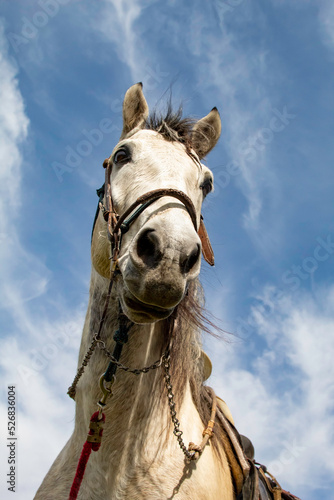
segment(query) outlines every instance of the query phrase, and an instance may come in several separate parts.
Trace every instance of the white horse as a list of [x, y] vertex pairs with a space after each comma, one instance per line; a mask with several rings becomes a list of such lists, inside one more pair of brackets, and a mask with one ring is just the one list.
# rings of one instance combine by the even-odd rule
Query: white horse
[[[86, 360], [75, 383], [76, 416], [74, 432], [52, 466], [35, 496], [36, 500], [68, 500], [83, 444], [86, 439], [90, 418], [101, 399], [100, 376], [105, 372], [115, 345], [113, 337], [121, 322], [127, 322], [128, 342], [124, 345], [120, 362], [131, 369], [155, 365], [146, 373], [134, 374], [118, 368], [116, 380], [111, 387], [102, 385], [106, 397], [103, 411], [106, 420], [100, 449], [90, 456], [78, 495], [80, 500], [159, 500], [163, 499], [232, 500], [240, 490], [249, 467], [243, 456], [235, 457], [230, 444], [234, 437], [222, 424], [225, 418], [222, 411], [217, 410], [214, 438], [203, 444], [203, 429], [210, 438], [210, 417], [215, 398], [211, 390], [204, 385], [204, 365], [200, 339], [201, 315], [201, 295], [197, 278], [200, 272], [202, 239], [207, 260], [213, 259], [200, 221], [202, 201], [214, 186], [212, 172], [199, 161], [216, 145], [222, 126], [217, 108], [197, 122], [181, 118], [180, 113], [168, 112], [165, 118], [155, 116], [148, 119], [148, 107], [139, 83], [127, 90], [123, 105], [123, 130], [120, 140], [105, 165], [107, 169], [106, 190], [94, 227], [92, 239], [92, 267], [89, 302], [79, 356], [79, 369]], [[112, 234], [117, 220], [111, 210], [121, 214], [128, 214], [127, 232], [123, 231], [119, 252], [113, 260], [117, 266], [110, 298], [106, 300], [110, 279], [111, 246], [105, 214]], [[202, 448], [193, 445], [187, 446], [189, 442], [202, 443]], [[93, 342], [100, 327], [99, 342]], [[144, 195], [153, 190], [160, 196]]]

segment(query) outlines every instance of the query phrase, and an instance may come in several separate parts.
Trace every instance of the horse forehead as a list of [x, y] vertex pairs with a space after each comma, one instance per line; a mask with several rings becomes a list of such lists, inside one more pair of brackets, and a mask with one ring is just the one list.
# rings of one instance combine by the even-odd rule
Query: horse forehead
[[[199, 160], [197, 161], [191, 158], [187, 152], [185, 147], [181, 142], [175, 141], [169, 141], [156, 131], [150, 130], [141, 130], [119, 142], [114, 151], [115, 151], [124, 144], [129, 144], [133, 147], [137, 161], [140, 161], [142, 158], [146, 160], [148, 156], [152, 156], [152, 160], [168, 161], [171, 167], [173, 164], [174, 159], [177, 166], [181, 160], [186, 165], [188, 165], [192, 168], [196, 168], [198, 169], [203, 167]], [[196, 153], [192, 151], [193, 157], [197, 157]]]

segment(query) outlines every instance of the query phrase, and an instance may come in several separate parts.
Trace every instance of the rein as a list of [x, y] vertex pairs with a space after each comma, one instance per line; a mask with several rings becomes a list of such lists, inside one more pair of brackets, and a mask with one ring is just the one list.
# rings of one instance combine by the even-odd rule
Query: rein
[[[137, 198], [123, 214], [118, 215], [112, 201], [110, 180], [112, 165], [108, 158], [103, 164], [105, 171], [105, 184], [97, 192], [99, 199], [98, 209], [94, 219], [93, 232], [98, 215], [100, 209], [108, 227], [108, 236], [111, 242], [111, 273], [108, 291], [98, 330], [95, 334], [72, 383], [68, 390], [68, 394], [71, 398], [75, 399], [77, 385], [97, 346], [111, 359], [105, 372], [100, 378], [101, 399], [97, 402], [98, 410], [92, 415], [86, 442], [84, 444], [70, 492], [68, 500], [76, 500], [91, 451], [96, 451], [100, 448], [105, 420], [104, 408], [108, 399], [113, 396], [111, 388], [114, 382], [117, 368], [130, 372], [136, 375], [163, 367], [169, 407], [174, 428], [173, 432], [188, 463], [199, 459], [206, 444], [213, 434], [217, 404], [215, 395], [212, 390], [212, 407], [210, 419], [207, 426], [203, 432], [203, 439], [199, 446], [191, 442], [187, 448], [182, 438], [183, 433], [180, 429], [180, 423], [176, 415], [174, 397], [169, 371], [170, 363], [170, 357], [168, 348], [157, 361], [150, 366], [142, 368], [131, 369], [119, 362], [123, 347], [128, 340], [128, 333], [133, 324], [124, 314], [119, 305], [119, 328], [113, 336], [115, 343], [113, 354], [109, 352], [101, 338], [101, 334], [107, 315], [113, 284], [118, 272], [118, 258], [121, 247], [122, 237], [129, 229], [131, 225], [142, 212], [155, 201], [165, 196], [176, 198], [183, 203], [201, 240], [203, 257], [210, 265], [214, 265], [214, 255], [204, 224], [202, 215], [198, 226], [196, 211], [192, 201], [184, 192], [171, 188], [158, 189], [148, 192]], [[102, 201], [105, 197], [105, 207]]]

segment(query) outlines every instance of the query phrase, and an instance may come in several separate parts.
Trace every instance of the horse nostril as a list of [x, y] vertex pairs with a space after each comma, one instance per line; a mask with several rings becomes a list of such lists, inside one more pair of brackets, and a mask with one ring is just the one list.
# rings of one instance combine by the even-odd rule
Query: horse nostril
[[184, 259], [180, 261], [180, 266], [183, 273], [189, 273], [191, 270], [197, 263], [200, 257], [201, 248], [199, 244], [196, 244], [193, 248], [189, 255], [187, 255]]
[[162, 254], [160, 248], [159, 239], [154, 229], [147, 229], [140, 235], [137, 241], [137, 255], [147, 267], [154, 267], [160, 262]]

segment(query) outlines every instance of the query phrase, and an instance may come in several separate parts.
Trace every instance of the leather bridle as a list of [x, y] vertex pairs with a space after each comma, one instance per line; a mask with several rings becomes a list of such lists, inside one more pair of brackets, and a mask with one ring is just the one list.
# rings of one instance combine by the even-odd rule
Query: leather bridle
[[202, 246], [202, 253], [205, 260], [212, 266], [214, 265], [214, 255], [212, 247], [204, 224], [202, 214], [200, 217], [200, 222], [198, 227], [196, 210], [192, 201], [184, 192], [173, 188], [161, 188], [150, 191], [140, 196], [120, 216], [116, 210], [112, 199], [111, 188], [111, 179], [112, 163], [109, 158], [102, 163], [105, 170], [105, 179], [104, 190], [97, 190], [101, 200], [103, 195], [105, 195], [105, 205], [100, 200], [98, 209], [102, 210], [103, 216], [107, 223], [108, 229], [108, 236], [111, 241], [112, 247], [112, 259], [116, 262], [120, 249], [122, 237], [129, 229], [132, 222], [150, 205], [157, 200], [166, 196], [175, 198], [182, 202], [189, 214], [195, 229], [200, 238]]
[[208, 441], [212, 437], [216, 411], [216, 397], [212, 390], [212, 403], [211, 416], [206, 428], [204, 429], [202, 442], [198, 446], [191, 442], [187, 448], [183, 440], [179, 421], [176, 415], [173, 390], [169, 375], [170, 359], [169, 348], [163, 353], [160, 359], [151, 366], [132, 370], [120, 363], [120, 358], [124, 344], [128, 342], [128, 332], [133, 323], [126, 318], [119, 302], [119, 327], [114, 334], [113, 338], [115, 342], [113, 353], [109, 352], [101, 336], [102, 329], [106, 319], [114, 280], [118, 270], [118, 258], [121, 245], [122, 236], [128, 231], [131, 224], [147, 207], [157, 200], [165, 196], [176, 198], [183, 203], [202, 242], [202, 252], [205, 259], [210, 265], [214, 265], [214, 254], [201, 216], [198, 228], [196, 210], [189, 196], [183, 192], [173, 188], [156, 189], [142, 195], [119, 216], [113, 203], [111, 191], [111, 179], [112, 163], [108, 158], [103, 164], [105, 171], [105, 185], [97, 191], [100, 199], [93, 227], [93, 232], [99, 211], [101, 210], [108, 227], [108, 236], [111, 242], [111, 273], [108, 291], [97, 332], [93, 334], [93, 338], [74, 379], [67, 392], [74, 400], [77, 385], [97, 345], [101, 348], [110, 359], [107, 369], [100, 379], [100, 388], [103, 394], [97, 405], [99, 410], [91, 416], [90, 428], [87, 439], [84, 444], [70, 492], [70, 499], [76, 499], [88, 460], [92, 449], [96, 452], [100, 447], [105, 416], [103, 412], [107, 399], [112, 396], [111, 386], [114, 382], [117, 367], [135, 374], [146, 373], [163, 365], [165, 382], [171, 416], [174, 427], [174, 433], [187, 461], [198, 460]]
[[[74, 379], [68, 391], [69, 397], [75, 398], [77, 384], [97, 345], [110, 359], [107, 369], [100, 379], [100, 388], [102, 392], [102, 397], [97, 403], [98, 411], [93, 414], [91, 418], [87, 439], [83, 447], [72, 485], [69, 498], [76, 500], [91, 450], [97, 451], [100, 447], [105, 416], [103, 412], [107, 399], [113, 396], [111, 388], [115, 380], [115, 375], [117, 368], [139, 375], [161, 367], [164, 369], [164, 376], [172, 422], [174, 426], [174, 434], [188, 462], [198, 460], [212, 435], [216, 418], [217, 400], [213, 390], [208, 387], [212, 400], [211, 416], [206, 428], [204, 429], [202, 442], [198, 445], [190, 442], [187, 449], [183, 440], [179, 421], [176, 415], [173, 390], [170, 378], [170, 357], [169, 348], [162, 354], [161, 358], [150, 366], [138, 369], [131, 369], [120, 362], [120, 358], [123, 346], [128, 341], [128, 332], [132, 325], [123, 313], [120, 306], [119, 319], [119, 327], [114, 334], [115, 347], [113, 353], [110, 353], [101, 337], [101, 333], [106, 317], [116, 270], [122, 235], [127, 232], [131, 224], [150, 204], [164, 196], [174, 197], [183, 203], [188, 212], [201, 240], [203, 257], [210, 265], [214, 265], [214, 257], [212, 248], [201, 216], [198, 230], [196, 210], [191, 200], [184, 192], [172, 188], [158, 189], [148, 192], [141, 196], [121, 215], [117, 214], [112, 200], [110, 180], [112, 165], [108, 158], [103, 164], [106, 170], [105, 175], [105, 185], [97, 191], [100, 198], [97, 214], [94, 221], [93, 232], [100, 209], [108, 225], [108, 235], [111, 241], [112, 249], [112, 259], [110, 283], [97, 333], [93, 334], [92, 340]], [[226, 442], [232, 453], [226, 453], [231, 466], [233, 476], [238, 482], [239, 497], [250, 499], [267, 498], [301, 500], [282, 489], [276, 479], [267, 471], [266, 467], [255, 462], [252, 456], [248, 458], [241, 444], [241, 437], [220, 409], [219, 415], [221, 424], [228, 438]], [[240, 468], [242, 474], [234, 475], [234, 471]]]

